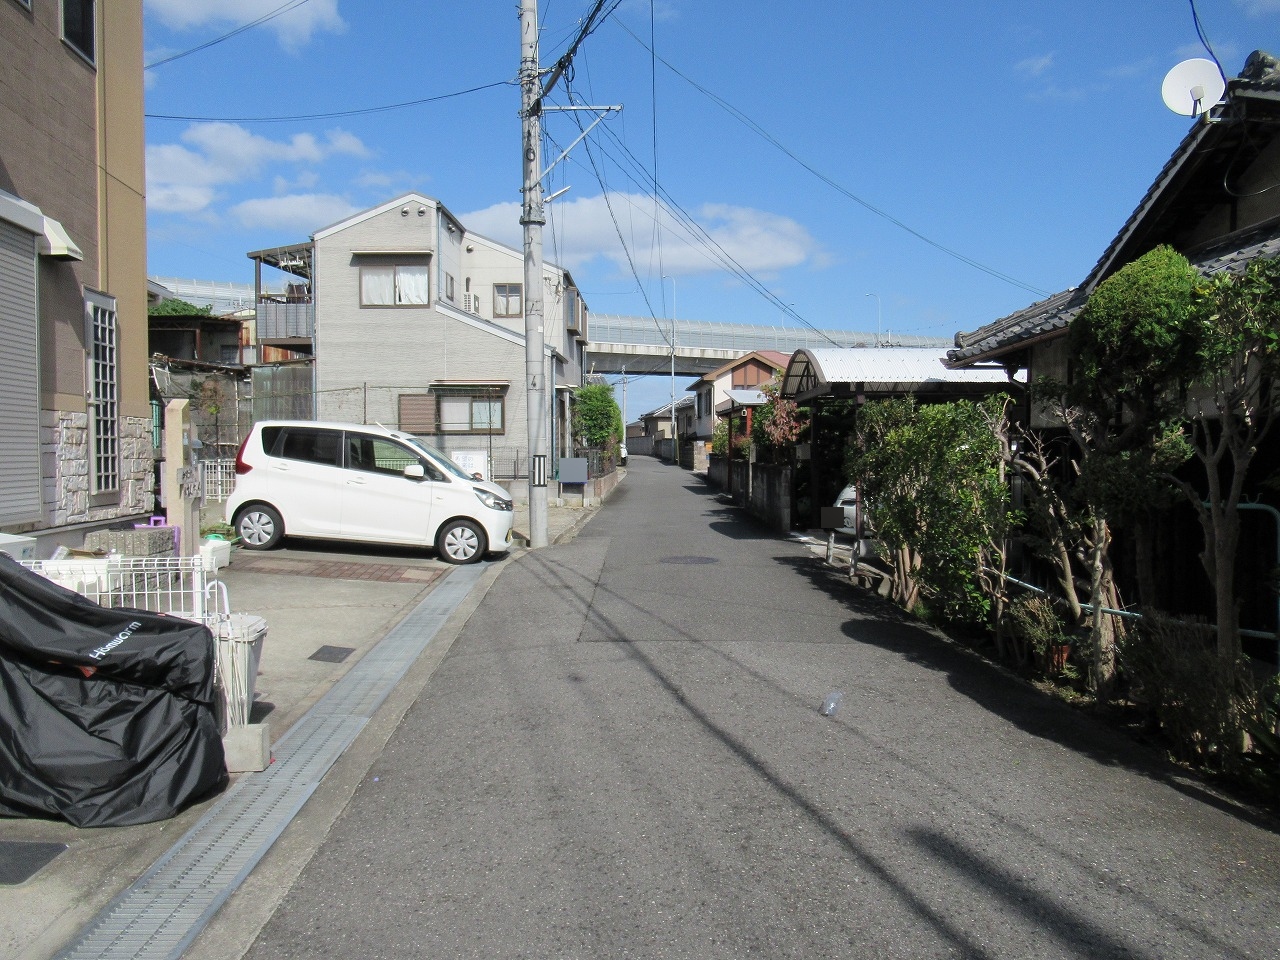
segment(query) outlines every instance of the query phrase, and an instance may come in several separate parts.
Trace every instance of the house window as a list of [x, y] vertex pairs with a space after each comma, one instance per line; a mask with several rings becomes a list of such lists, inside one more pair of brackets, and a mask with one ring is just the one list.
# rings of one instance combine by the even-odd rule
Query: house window
[[451, 302], [455, 302], [455, 279], [451, 274], [445, 273], [445, 295], [447, 300]]
[[87, 383], [90, 408], [88, 418], [89, 434], [88, 438], [91, 493], [97, 495], [118, 493], [120, 483], [119, 450], [119, 424], [118, 338], [116, 303], [114, 298], [86, 290], [86, 340], [89, 346]]
[[362, 266], [360, 272], [361, 306], [424, 305], [429, 304], [429, 266], [425, 265], [394, 265]]
[[494, 284], [494, 317], [522, 317], [524, 313], [522, 298], [522, 284]]
[[475, 394], [445, 393], [440, 395], [438, 426], [442, 433], [499, 434], [504, 433], [504, 397], [489, 392]]
[[95, 53], [95, 0], [62, 0], [63, 39], [90, 62], [94, 63]]

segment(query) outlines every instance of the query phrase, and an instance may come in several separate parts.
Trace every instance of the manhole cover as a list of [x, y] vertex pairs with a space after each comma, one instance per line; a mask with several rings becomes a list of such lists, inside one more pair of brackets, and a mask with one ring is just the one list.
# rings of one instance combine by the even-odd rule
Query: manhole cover
[[325, 645], [316, 650], [308, 659], [316, 661], [334, 663], [342, 663], [354, 652], [355, 648]]
[[67, 849], [67, 845], [60, 843], [42, 842], [0, 841], [0, 885], [17, 885], [23, 883], [51, 862], [58, 855]]
[[693, 565], [712, 564], [719, 562], [717, 558], [702, 556], [673, 556], [664, 558], [661, 562], [669, 564]]

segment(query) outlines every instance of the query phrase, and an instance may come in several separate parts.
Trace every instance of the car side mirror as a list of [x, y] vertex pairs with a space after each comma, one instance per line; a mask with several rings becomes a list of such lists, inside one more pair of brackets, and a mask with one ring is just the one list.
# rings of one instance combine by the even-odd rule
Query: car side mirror
[[405, 466], [403, 474], [406, 478], [419, 480], [424, 478], [426, 474], [424, 466], [420, 463], [410, 463]]

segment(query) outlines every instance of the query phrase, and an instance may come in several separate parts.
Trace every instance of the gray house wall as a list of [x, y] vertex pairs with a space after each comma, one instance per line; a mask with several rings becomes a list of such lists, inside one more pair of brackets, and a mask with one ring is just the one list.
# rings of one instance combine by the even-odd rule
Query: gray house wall
[[[430, 433], [429, 438], [445, 451], [483, 452], [491, 463], [490, 474], [503, 483], [526, 475], [528, 440], [523, 317], [493, 317], [493, 283], [523, 283], [523, 253], [470, 234], [436, 201], [413, 194], [316, 233], [314, 263], [316, 406], [318, 418], [410, 427], [400, 422], [401, 397], [428, 395], [451, 384], [490, 385], [503, 396], [503, 430], [496, 434]], [[546, 346], [566, 359], [548, 358], [548, 374], [555, 385], [574, 387], [582, 384], [581, 339], [568, 332], [565, 304], [571, 280], [566, 272], [548, 264], [544, 290]], [[423, 305], [362, 306], [360, 287], [361, 264], [427, 264], [430, 268], [430, 303]], [[546, 394], [556, 419], [551, 428], [555, 455], [566, 451], [568, 410], [561, 391]], [[454, 277], [454, 298], [447, 299], [447, 276]]]

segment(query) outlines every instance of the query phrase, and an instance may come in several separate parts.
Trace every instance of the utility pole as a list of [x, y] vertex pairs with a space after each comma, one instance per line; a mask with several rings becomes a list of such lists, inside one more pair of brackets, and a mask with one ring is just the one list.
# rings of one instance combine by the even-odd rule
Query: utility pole
[[[548, 443], [547, 359], [545, 355], [543, 250], [542, 229], [545, 224], [542, 178], [550, 171], [541, 167], [541, 121], [545, 108], [543, 102], [570, 65], [579, 46], [601, 21], [606, 0], [596, 0], [573, 42], [543, 80], [539, 57], [537, 1], [520, 0], [521, 57], [519, 75], [521, 90], [523, 197], [521, 220], [524, 237], [524, 300], [526, 385], [529, 458], [529, 546], [536, 548], [548, 545], [547, 519]], [[592, 111], [600, 115], [569, 147], [581, 141], [606, 114], [620, 110], [622, 106], [608, 107], [569, 106], [551, 109]], [[568, 149], [551, 166], [568, 154]]]
[[521, 40], [520, 70], [523, 161], [523, 200], [521, 222], [523, 227], [524, 273], [525, 356], [529, 461], [529, 535], [531, 548], [545, 547], [548, 541], [547, 510], [547, 418], [544, 347], [542, 229], [545, 223], [541, 178], [541, 106], [542, 92], [539, 60], [537, 0], [521, 0], [520, 12]]

